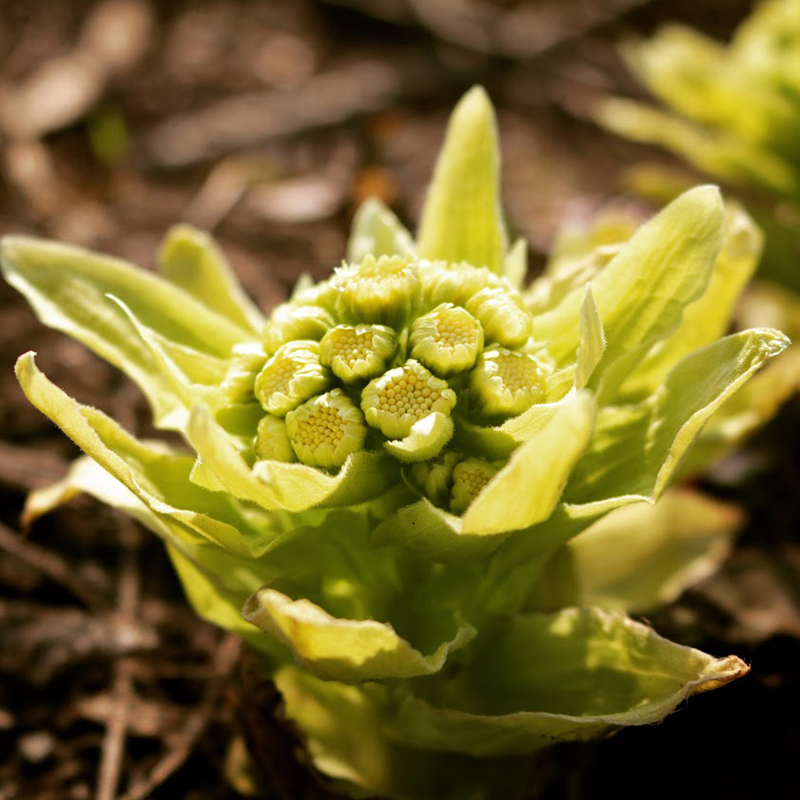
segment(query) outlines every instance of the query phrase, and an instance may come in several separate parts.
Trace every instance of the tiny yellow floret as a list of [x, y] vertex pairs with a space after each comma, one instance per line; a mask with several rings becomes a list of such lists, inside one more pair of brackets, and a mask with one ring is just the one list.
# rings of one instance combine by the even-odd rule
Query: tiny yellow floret
[[393, 330], [383, 325], [339, 325], [326, 333], [320, 344], [320, 360], [323, 365], [329, 367], [336, 376], [346, 383], [373, 378], [383, 373], [394, 355], [396, 347], [396, 338]]
[[255, 394], [265, 411], [282, 417], [301, 403], [328, 388], [329, 382], [329, 373], [319, 362], [319, 344], [314, 341], [300, 341], [284, 344], [268, 361], [255, 380]]
[[254, 443], [254, 453], [257, 460], [275, 460], [285, 462], [295, 461], [296, 457], [291, 445], [284, 420], [267, 413], [259, 422]]
[[448, 416], [456, 403], [456, 395], [444, 380], [436, 377], [415, 359], [409, 359], [402, 367], [398, 367], [371, 381], [363, 391], [361, 405], [368, 424], [377, 428], [389, 439], [401, 439], [409, 434], [414, 423], [436, 411]]
[[450, 506], [450, 511], [455, 514], [462, 514], [496, 473], [498, 468], [479, 458], [469, 458], [457, 464], [453, 470]]
[[415, 320], [411, 328], [410, 339], [412, 357], [418, 360], [436, 374], [443, 377], [466, 371], [474, 365], [478, 355], [483, 348], [484, 339], [482, 327], [466, 310], [449, 303], [444, 303], [429, 313]]
[[356, 324], [367, 323], [386, 325], [396, 329], [402, 327], [418, 306], [420, 297], [420, 287], [416, 261], [408, 258], [382, 256], [377, 260], [369, 254], [360, 265], [345, 265], [336, 271], [330, 283], [337, 291], [336, 309], [342, 321]]
[[342, 466], [348, 456], [362, 449], [368, 431], [362, 413], [341, 389], [334, 389], [303, 404], [286, 415], [286, 428], [291, 445], [299, 460], [306, 465], [334, 469]]
[[534, 404], [543, 400], [545, 396], [544, 371], [539, 362], [533, 357], [527, 354], [502, 348], [495, 348], [484, 352], [479, 358], [475, 368], [469, 375], [469, 388], [471, 401], [475, 409], [487, 416], [510, 415], [518, 415]]

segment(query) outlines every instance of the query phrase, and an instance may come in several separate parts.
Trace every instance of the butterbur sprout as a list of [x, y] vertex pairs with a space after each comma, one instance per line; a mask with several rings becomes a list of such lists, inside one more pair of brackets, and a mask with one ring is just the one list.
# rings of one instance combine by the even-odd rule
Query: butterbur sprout
[[[77, 338], [137, 381], [152, 405], [155, 425], [183, 434], [185, 448], [137, 440], [101, 412], [69, 398], [40, 372], [31, 352], [19, 359], [16, 372], [26, 395], [86, 452], [60, 484], [30, 495], [25, 515], [32, 520], [80, 489], [124, 509], [164, 538], [189, 600], [203, 617], [244, 637], [281, 693], [286, 715], [302, 730], [310, 761], [344, 794], [405, 799], [520, 797], [531, 756], [554, 743], [605, 736], [627, 726], [658, 722], [696, 692], [721, 686], [748, 671], [737, 657], [719, 658], [670, 642], [624, 614], [673, 593], [716, 562], [736, 523], [727, 507], [667, 488], [696, 440], [695, 468], [712, 454], [702, 428], [767, 360], [786, 348], [786, 336], [766, 328], [725, 335], [734, 303], [758, 258], [759, 236], [743, 210], [725, 209], [714, 186], [692, 189], [602, 255], [589, 244], [558, 250], [539, 280], [526, 288], [525, 244], [509, 245], [499, 197], [499, 159], [493, 109], [482, 88], [463, 97], [452, 116], [415, 241], [389, 209], [372, 199], [357, 213], [346, 262], [319, 284], [305, 283], [269, 316], [252, 306], [208, 236], [182, 225], [169, 233], [162, 254], [163, 277], [85, 250], [25, 237], [8, 237], [2, 244], [3, 271], [46, 323]], [[695, 548], [682, 548], [687, 525], [665, 526], [657, 500], [665, 494], [671, 518], [716, 531]]]

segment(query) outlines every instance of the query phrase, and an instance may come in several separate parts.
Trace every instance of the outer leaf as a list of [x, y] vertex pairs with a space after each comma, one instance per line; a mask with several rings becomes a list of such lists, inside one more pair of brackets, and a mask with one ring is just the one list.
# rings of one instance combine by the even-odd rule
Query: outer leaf
[[278, 591], [265, 586], [248, 599], [243, 611], [244, 619], [276, 637], [289, 647], [299, 664], [322, 679], [349, 682], [390, 678], [405, 678], [431, 674], [440, 670], [450, 652], [461, 647], [474, 636], [475, 632], [469, 625], [459, 624], [451, 617], [447, 626], [440, 634], [448, 639], [440, 643], [432, 653], [425, 655], [396, 633], [392, 625], [369, 619], [357, 620], [336, 618], [307, 599], [294, 600]]
[[701, 297], [687, 307], [679, 327], [671, 336], [657, 343], [653, 349], [636, 367], [626, 381], [622, 391], [629, 396], [642, 396], [656, 389], [662, 382], [673, 366], [682, 358], [700, 348], [717, 340], [727, 332], [739, 296], [755, 270], [760, 255], [763, 238], [751, 219], [743, 209], [734, 203], [727, 203], [725, 243], [716, 262], [708, 287]]
[[554, 554], [536, 587], [532, 607], [549, 610], [572, 605], [593, 606], [611, 610], [641, 613], [675, 600], [683, 590], [711, 574], [730, 552], [732, 538], [745, 521], [738, 507], [712, 500], [689, 490], [671, 489], [654, 505], [640, 503], [617, 509], [574, 538]]
[[[705, 289], [722, 242], [723, 210], [718, 190], [713, 187], [699, 187], [682, 195], [636, 232], [619, 253], [593, 280], [592, 290], [605, 330], [608, 345], [599, 369], [605, 370], [625, 356], [629, 368], [645, 347], [670, 333], [679, 323], [685, 306], [697, 298]], [[577, 321], [584, 294], [583, 290], [571, 292], [556, 308], [538, 317], [535, 322], [536, 339], [549, 341], [549, 352], [559, 361], [572, 357], [577, 346]]]
[[254, 502], [265, 509], [274, 510], [303, 511], [313, 507], [350, 505], [370, 499], [382, 493], [398, 478], [398, 468], [393, 460], [383, 454], [360, 451], [350, 456], [337, 474], [333, 475], [319, 469], [301, 464], [272, 461], [258, 461], [253, 468], [249, 466], [228, 435], [213, 419], [207, 409], [198, 407], [192, 410], [186, 433], [198, 454], [202, 469], [195, 469], [191, 480], [214, 491], [225, 490], [240, 499]]
[[600, 503], [623, 497], [653, 500], [660, 495], [686, 452], [710, 416], [767, 360], [784, 350], [789, 341], [781, 333], [767, 329], [756, 329], [727, 337], [685, 358], [674, 368], [660, 388], [645, 402], [637, 406], [605, 408], [598, 417], [597, 430], [590, 448], [578, 463], [565, 493], [565, 500], [570, 503]]
[[210, 356], [226, 357], [235, 343], [250, 338], [249, 332], [210, 310], [185, 292], [167, 281], [120, 260], [102, 256], [74, 247], [23, 237], [14, 237], [3, 240], [2, 263], [7, 280], [26, 296], [42, 322], [74, 337], [132, 377], [142, 388], [153, 407], [156, 423], [164, 423], [176, 407], [173, 385], [160, 371], [150, 347], [142, 340], [122, 307], [107, 296], [112, 295], [133, 312], [141, 323], [177, 346], [195, 349]]
[[354, 218], [347, 248], [347, 262], [359, 264], [369, 253], [376, 258], [383, 255], [409, 256], [414, 254], [415, 246], [412, 237], [389, 208], [376, 198], [369, 198], [359, 208]]
[[499, 180], [500, 161], [494, 112], [486, 92], [477, 85], [465, 95], [456, 107], [451, 117], [444, 144], [439, 156], [422, 215], [417, 242], [419, 257], [454, 262], [466, 261], [476, 266], [486, 266], [498, 273], [502, 272], [507, 246], [507, 239], [500, 209]]
[[165, 277], [182, 288], [208, 307], [231, 320], [235, 324], [247, 330], [257, 338], [260, 334], [266, 319], [243, 291], [222, 253], [216, 245], [210, 235], [187, 224], [179, 224], [170, 229], [162, 245], [159, 255], [161, 270]]
[[765, 424], [775, 415], [784, 402], [800, 389], [800, 347], [793, 345], [778, 360], [769, 363], [715, 412], [680, 466], [679, 476], [690, 476], [698, 473], [714, 461], [734, 449]]
[[392, 706], [384, 687], [377, 684], [354, 686], [319, 679], [292, 665], [284, 665], [273, 676], [284, 700], [287, 716], [299, 725], [307, 738], [307, 747], [315, 766], [334, 779], [335, 786], [349, 797], [396, 797], [405, 800], [519, 800], [529, 760], [518, 758], [482, 759], [404, 747], [387, 740], [383, 726], [386, 705]]
[[747, 673], [749, 667], [733, 655], [719, 660], [701, 652], [669, 642], [650, 629], [623, 616], [592, 609], [566, 609], [556, 614], [516, 616], [478, 639], [456, 685], [442, 686], [442, 701], [428, 703], [409, 696], [387, 723], [388, 734], [397, 742], [425, 748], [483, 756], [530, 753], [559, 741], [576, 741], [608, 734], [626, 726], [649, 724], [661, 720], [692, 694], [718, 687]]
[[67, 476], [56, 484], [30, 494], [26, 502], [24, 517], [27, 524], [83, 491], [112, 507], [122, 510], [163, 538], [188, 598], [197, 613], [207, 620], [248, 640], [251, 646], [263, 653], [272, 654], [282, 649], [278, 643], [258, 633], [241, 617], [241, 608], [245, 600], [264, 580], [257, 570], [258, 562], [248, 556], [238, 557], [198, 536], [173, 517], [155, 512], [95, 461], [84, 455], [74, 462]]
[[192, 484], [188, 479], [195, 459], [159, 444], [148, 445], [136, 440], [98, 410], [78, 404], [50, 382], [36, 367], [33, 354], [28, 353], [17, 361], [17, 376], [29, 400], [55, 423], [89, 455], [139, 498], [155, 514], [170, 517], [188, 529], [233, 553], [250, 557], [258, 555], [281, 529], [275, 516], [259, 511], [246, 510], [228, 496], [208, 491]]

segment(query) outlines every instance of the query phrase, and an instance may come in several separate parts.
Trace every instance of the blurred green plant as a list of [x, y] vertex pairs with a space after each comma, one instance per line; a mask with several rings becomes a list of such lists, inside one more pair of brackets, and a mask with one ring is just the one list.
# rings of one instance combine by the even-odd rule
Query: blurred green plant
[[[633, 140], [660, 145], [678, 154], [694, 166], [742, 193], [767, 239], [761, 274], [800, 292], [800, 163], [800, 0], [768, 0], [760, 4], [736, 31], [728, 47], [684, 25], [666, 24], [650, 41], [631, 40], [622, 47], [622, 54], [633, 73], [670, 111], [663, 111], [646, 104], [622, 98], [610, 98], [601, 104], [596, 115], [603, 126]], [[638, 185], [653, 195], [675, 192], [674, 176], [640, 172]]]
[[[664, 493], [702, 429], [768, 360], [787, 347], [785, 335], [767, 328], [724, 336], [736, 297], [756, 264], [761, 240], [749, 217], [735, 205], [726, 211], [715, 187], [693, 188], [637, 230], [598, 223], [589, 233], [563, 235], [544, 276], [525, 290], [525, 243], [509, 246], [500, 210], [498, 149], [493, 109], [478, 87], [467, 94], [453, 114], [415, 240], [380, 202], [370, 200], [358, 211], [345, 263], [320, 284], [302, 278], [291, 298], [266, 318], [247, 299], [208, 236], [184, 225], [171, 230], [160, 253], [161, 276], [74, 247], [18, 236], [2, 241], [2, 270], [44, 321], [81, 341], [136, 380], [150, 401], [157, 426], [182, 432], [191, 450], [135, 439], [103, 413], [72, 400], [38, 370], [31, 352], [19, 359], [16, 373], [29, 399], [85, 451], [62, 482], [32, 494], [25, 509], [28, 522], [82, 490], [127, 511], [163, 538], [190, 600], [200, 615], [248, 640], [284, 697], [286, 714], [304, 731], [312, 762], [344, 792], [400, 798], [512, 798], [520, 795], [532, 754], [558, 741], [584, 740], [660, 720], [692, 694], [723, 685], [748, 671], [736, 656], [719, 659], [668, 641], [625, 615], [667, 601], [717, 563], [739, 523], [738, 511], [683, 490]], [[715, 453], [736, 441], [734, 435], [714, 441]]]

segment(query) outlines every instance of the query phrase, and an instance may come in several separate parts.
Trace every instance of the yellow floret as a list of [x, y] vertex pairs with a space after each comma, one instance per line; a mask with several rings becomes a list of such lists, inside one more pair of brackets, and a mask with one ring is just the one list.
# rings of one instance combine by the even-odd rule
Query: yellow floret
[[392, 370], [370, 382], [363, 392], [361, 405], [368, 424], [379, 429], [389, 439], [399, 439], [409, 435], [413, 424], [435, 411], [448, 415], [456, 403], [456, 395], [445, 381], [436, 377], [416, 360], [410, 359], [403, 366]]

